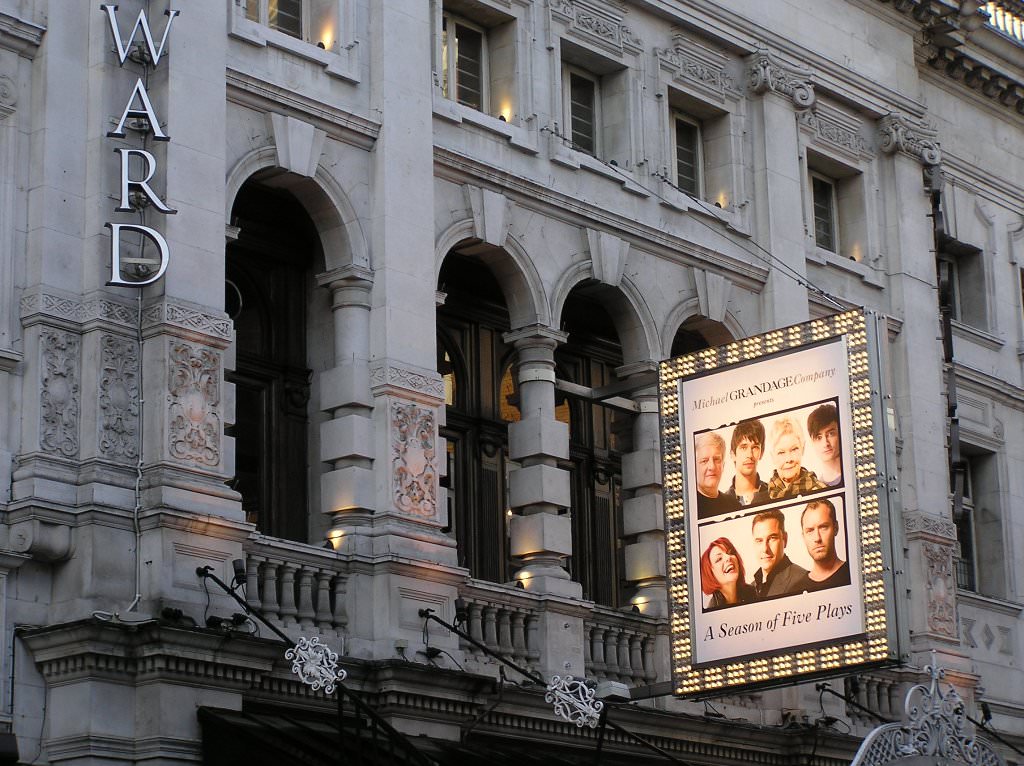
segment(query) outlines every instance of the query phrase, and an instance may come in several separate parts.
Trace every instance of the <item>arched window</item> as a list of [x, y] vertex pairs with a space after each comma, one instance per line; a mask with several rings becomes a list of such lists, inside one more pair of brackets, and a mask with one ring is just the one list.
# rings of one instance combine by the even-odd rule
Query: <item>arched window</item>
[[227, 433], [235, 438], [235, 474], [233, 485], [240, 493], [246, 518], [266, 534], [296, 540], [308, 539], [308, 415], [311, 375], [307, 354], [307, 324], [314, 262], [319, 256], [319, 237], [308, 215], [290, 194], [251, 180], [242, 187], [232, 209], [232, 223], [239, 228], [238, 238], [227, 246], [226, 258], [226, 310], [233, 320], [236, 334], [234, 369], [227, 372], [227, 380], [235, 385], [235, 421]]
[[448, 528], [457, 540], [460, 564], [467, 567], [473, 577], [498, 582], [511, 580], [512, 568], [509, 558], [507, 485], [509, 472], [513, 466], [508, 457], [507, 424], [519, 419], [518, 400], [512, 369], [513, 349], [503, 342], [503, 334], [509, 331], [509, 316], [500, 287], [486, 266], [471, 258], [451, 252], [443, 264], [438, 288], [446, 296], [438, 311], [438, 370], [444, 381], [447, 401], [446, 422], [440, 433], [447, 441], [447, 475], [443, 482], [448, 492]]
[[[632, 419], [630, 415], [584, 399], [566, 400], [560, 396], [556, 403], [556, 414], [562, 420], [567, 413], [570, 427], [570, 461], [573, 543], [573, 556], [570, 562], [570, 574], [583, 586], [583, 596], [608, 606], [620, 606], [628, 601], [624, 571], [622, 539], [621, 454], [630, 450]], [[572, 291], [563, 309], [561, 327], [568, 332], [568, 342], [556, 350], [557, 377], [590, 388], [599, 388], [616, 382], [615, 369], [624, 363], [617, 332], [608, 313], [584, 286]]]

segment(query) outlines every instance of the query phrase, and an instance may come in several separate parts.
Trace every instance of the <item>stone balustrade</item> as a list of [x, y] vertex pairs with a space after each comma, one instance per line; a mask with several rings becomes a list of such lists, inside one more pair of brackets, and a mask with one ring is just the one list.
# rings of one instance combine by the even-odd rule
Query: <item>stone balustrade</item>
[[[864, 674], [857, 677], [856, 681], [849, 677], [845, 679], [845, 694], [865, 708], [889, 720], [899, 720], [903, 713], [903, 698], [906, 688], [900, 679], [880, 673]], [[852, 725], [870, 729], [878, 725], [879, 721], [856, 707], [848, 704], [845, 709]]]
[[344, 564], [329, 550], [320, 555], [316, 549], [267, 538], [260, 538], [248, 546], [246, 560], [245, 599], [250, 606], [260, 610], [270, 622], [290, 635], [315, 634], [344, 638], [348, 621], [345, 609], [345, 594], [347, 575]]
[[659, 620], [601, 607], [595, 607], [593, 617], [584, 621], [586, 674], [589, 678], [618, 681], [631, 686], [636, 686], [654, 683], [658, 676], [655, 661], [655, 642]]
[[[460, 592], [460, 596], [466, 603], [466, 617], [462, 629], [492, 652], [536, 673], [541, 657], [541, 650], [538, 632], [539, 608], [535, 597], [515, 589], [471, 580]], [[467, 668], [479, 672], [487, 672], [484, 666], [496, 664], [484, 651], [462, 639], [459, 646], [463, 650]]]

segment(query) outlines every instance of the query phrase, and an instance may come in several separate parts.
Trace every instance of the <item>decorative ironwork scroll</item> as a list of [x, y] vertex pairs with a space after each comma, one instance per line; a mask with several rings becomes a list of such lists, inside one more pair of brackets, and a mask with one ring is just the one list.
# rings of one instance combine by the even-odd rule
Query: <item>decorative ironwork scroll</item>
[[338, 654], [322, 643], [318, 637], [310, 638], [300, 637], [296, 645], [285, 652], [285, 658], [292, 661], [292, 672], [298, 676], [303, 683], [309, 686], [315, 691], [322, 689], [328, 694], [334, 693], [336, 683], [344, 680], [347, 676], [347, 671], [338, 667]]
[[554, 713], [581, 728], [588, 726], [595, 729], [599, 723], [601, 711], [604, 707], [604, 702], [595, 699], [595, 689], [584, 680], [569, 676], [562, 677], [555, 674], [547, 687], [545, 702], [554, 705]]

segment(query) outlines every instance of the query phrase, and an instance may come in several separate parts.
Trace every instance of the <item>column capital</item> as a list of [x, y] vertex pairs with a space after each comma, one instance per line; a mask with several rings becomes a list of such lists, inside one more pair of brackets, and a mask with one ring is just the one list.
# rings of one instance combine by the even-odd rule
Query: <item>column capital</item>
[[509, 344], [513, 344], [519, 349], [537, 346], [547, 346], [553, 349], [567, 341], [569, 333], [557, 330], [541, 324], [534, 324], [509, 331], [502, 336], [504, 341]]
[[334, 289], [346, 287], [362, 287], [369, 290], [373, 282], [373, 271], [368, 268], [352, 264], [324, 272], [316, 276], [317, 285]]
[[790, 98], [797, 108], [804, 109], [811, 107], [815, 103], [816, 97], [812, 80], [813, 75], [811, 71], [798, 65], [784, 63], [766, 47], [758, 46], [756, 52], [749, 57], [748, 75], [750, 88], [754, 93], [761, 94], [771, 91]]

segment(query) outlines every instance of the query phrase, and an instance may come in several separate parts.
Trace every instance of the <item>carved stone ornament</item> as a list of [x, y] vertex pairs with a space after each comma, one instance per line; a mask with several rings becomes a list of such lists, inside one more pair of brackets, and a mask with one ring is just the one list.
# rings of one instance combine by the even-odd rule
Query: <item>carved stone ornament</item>
[[391, 430], [394, 504], [400, 510], [419, 517], [435, 517], [437, 512], [436, 497], [437, 474], [436, 457], [436, 424], [433, 410], [413, 404], [393, 402], [391, 409]]
[[882, 151], [889, 154], [902, 152], [916, 158], [924, 165], [938, 165], [941, 160], [941, 151], [938, 143], [935, 139], [937, 131], [923, 122], [912, 119], [900, 113], [892, 113], [880, 119], [878, 123], [879, 146]]
[[966, 704], [952, 685], [943, 691], [938, 683], [946, 672], [936, 665], [934, 651], [932, 663], [924, 668], [930, 679], [929, 683], [913, 685], [907, 692], [904, 703], [907, 719], [906, 723], [888, 723], [878, 727], [866, 737], [850, 766], [877, 766], [900, 763], [905, 759], [929, 759], [938, 764], [966, 764], [970, 766], [1004, 766], [1004, 761], [984, 738], [970, 738], [965, 730]]
[[0, 119], [13, 114], [17, 101], [17, 95], [16, 86], [13, 80], [7, 75], [0, 75]]
[[79, 380], [80, 338], [72, 333], [51, 329], [44, 329], [40, 336], [41, 371], [40, 412], [40, 446], [43, 451], [71, 458], [77, 455], [79, 448], [80, 385]]
[[596, 728], [599, 722], [601, 712], [604, 707], [604, 702], [595, 699], [595, 689], [584, 680], [569, 676], [562, 677], [555, 674], [546, 688], [545, 701], [554, 705], [554, 713], [581, 728], [585, 726]]
[[318, 637], [310, 638], [300, 637], [296, 645], [285, 652], [285, 658], [292, 661], [292, 672], [298, 676], [302, 682], [315, 691], [322, 689], [328, 694], [333, 694], [337, 683], [343, 681], [347, 676], [347, 671], [338, 667], [338, 654], [322, 643]]
[[904, 521], [905, 530], [908, 536], [929, 535], [953, 542], [958, 538], [955, 524], [950, 520], [923, 513], [905, 514]]
[[92, 299], [83, 302], [71, 297], [47, 293], [32, 293], [23, 297], [20, 303], [21, 315], [26, 325], [32, 317], [48, 317], [80, 324], [96, 321], [101, 321], [134, 328], [138, 316], [133, 308], [107, 299]]
[[809, 70], [785, 65], [776, 59], [767, 48], [759, 47], [750, 59], [749, 84], [753, 92], [760, 94], [770, 90], [789, 97], [798, 108], [805, 109], [813, 106], [816, 98], [813, 85], [810, 81], [812, 74]]
[[382, 365], [370, 369], [370, 384], [375, 388], [379, 386], [389, 386], [407, 391], [426, 395], [440, 401], [444, 401], [444, 384], [439, 375], [434, 374], [433, 376], [403, 367], [391, 365]]
[[868, 150], [867, 144], [855, 126], [843, 124], [817, 107], [801, 112], [798, 117], [798, 121], [812, 132], [816, 139], [853, 155], [864, 153]]
[[737, 92], [736, 84], [725, 69], [727, 58], [677, 33], [673, 35], [671, 47], [655, 48], [654, 52], [662, 69], [672, 72], [674, 80], [691, 84], [721, 97], [726, 92]]
[[146, 308], [143, 313], [144, 324], [147, 328], [157, 324], [166, 324], [221, 340], [230, 342], [233, 330], [231, 321], [225, 315], [217, 316], [186, 305], [167, 301], [163, 301]]
[[954, 598], [955, 588], [953, 578], [953, 546], [924, 542], [923, 551], [927, 567], [928, 623], [929, 631], [952, 638], [957, 638], [956, 609]]
[[172, 341], [170, 347], [169, 384], [168, 404], [169, 408], [169, 451], [174, 458], [199, 465], [214, 466], [220, 464], [220, 445], [221, 423], [219, 412], [220, 359], [215, 351], [179, 341]]
[[567, 22], [572, 31], [601, 45], [619, 51], [624, 47], [636, 52], [642, 51], [643, 43], [623, 22], [623, 18], [606, 10], [579, 0], [548, 0], [552, 14]]
[[133, 341], [115, 336], [104, 335], [101, 340], [101, 372], [98, 401], [100, 417], [99, 446], [100, 453], [109, 457], [134, 459], [138, 458], [139, 380], [139, 361], [137, 344]]

